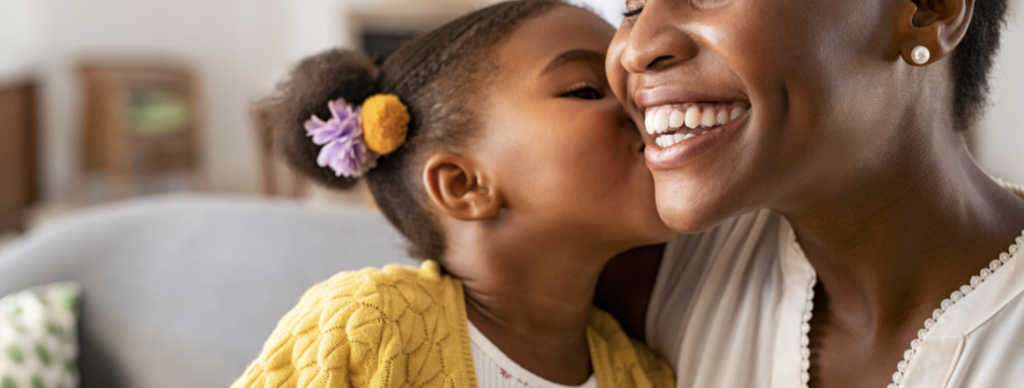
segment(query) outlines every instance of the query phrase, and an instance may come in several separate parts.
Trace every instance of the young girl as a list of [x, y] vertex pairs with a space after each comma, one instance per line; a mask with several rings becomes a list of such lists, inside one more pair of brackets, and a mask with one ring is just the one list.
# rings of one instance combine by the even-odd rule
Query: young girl
[[382, 212], [409, 240], [411, 254], [426, 261], [419, 269], [395, 266], [339, 274], [309, 290], [296, 307], [282, 319], [259, 356], [233, 386], [428, 387], [667, 387], [674, 384], [670, 368], [637, 342], [631, 342], [611, 316], [591, 307], [598, 276], [610, 258], [630, 248], [667, 241], [672, 235], [656, 215], [652, 179], [643, 159], [644, 142], [606, 83], [603, 57], [615, 30], [594, 14], [556, 0], [528, 0], [502, 3], [471, 13], [402, 46], [377, 70], [364, 55], [337, 49], [301, 61], [277, 93], [259, 106], [273, 118], [278, 143], [292, 166], [330, 188], [346, 188], [364, 176]]

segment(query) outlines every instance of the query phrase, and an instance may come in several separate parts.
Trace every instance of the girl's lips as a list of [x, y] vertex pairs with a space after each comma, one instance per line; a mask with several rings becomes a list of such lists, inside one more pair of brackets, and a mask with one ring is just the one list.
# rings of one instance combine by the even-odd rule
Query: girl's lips
[[653, 169], [669, 169], [683, 165], [710, 150], [720, 143], [725, 141], [741, 126], [746, 124], [751, 114], [749, 109], [745, 114], [723, 125], [710, 129], [704, 134], [681, 141], [668, 147], [663, 148], [656, 143], [654, 138], [650, 139], [644, 151], [648, 166]]

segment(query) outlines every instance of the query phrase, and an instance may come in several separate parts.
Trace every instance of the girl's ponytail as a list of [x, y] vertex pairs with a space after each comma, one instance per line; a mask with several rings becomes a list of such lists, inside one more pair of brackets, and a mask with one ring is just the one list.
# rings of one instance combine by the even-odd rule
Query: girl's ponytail
[[304, 59], [291, 70], [286, 79], [278, 85], [274, 94], [257, 102], [255, 106], [258, 115], [267, 120], [276, 150], [293, 170], [326, 187], [338, 189], [351, 188], [359, 179], [339, 175], [330, 169], [322, 167], [317, 162], [321, 146], [314, 143], [302, 128], [311, 116], [331, 118], [328, 102], [343, 99], [353, 105], [361, 105], [369, 97], [377, 92], [377, 82], [379, 71], [367, 55], [350, 50], [342, 49], [332, 49]]

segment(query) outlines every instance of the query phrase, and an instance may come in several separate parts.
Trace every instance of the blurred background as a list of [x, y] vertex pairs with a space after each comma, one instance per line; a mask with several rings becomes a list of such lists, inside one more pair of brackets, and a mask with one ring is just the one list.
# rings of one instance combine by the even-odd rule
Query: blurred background
[[[0, 0], [0, 231], [20, 231], [68, 211], [110, 201], [160, 193], [183, 191], [238, 195], [295, 197], [313, 201], [367, 201], [359, 192], [342, 196], [325, 193], [296, 180], [270, 157], [258, 117], [250, 117], [248, 104], [265, 94], [295, 60], [333, 46], [356, 47], [383, 54], [419, 30], [427, 29], [493, 0]], [[1013, 8], [993, 77], [992, 108], [979, 129], [971, 134], [971, 145], [980, 164], [992, 174], [1024, 183], [1024, 129], [1013, 113], [1024, 108], [1024, 28], [1020, 14], [1024, 0], [1012, 0]], [[622, 0], [576, 0], [591, 7], [617, 26]]]

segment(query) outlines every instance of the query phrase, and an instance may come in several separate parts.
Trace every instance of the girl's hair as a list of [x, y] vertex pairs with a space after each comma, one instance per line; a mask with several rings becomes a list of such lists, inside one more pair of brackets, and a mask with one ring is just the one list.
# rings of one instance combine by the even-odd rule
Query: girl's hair
[[1008, 6], [1008, 0], [977, 0], [974, 4], [974, 12], [964, 38], [953, 53], [951, 66], [954, 79], [954, 103], [953, 110], [956, 128], [961, 131], [972, 128], [984, 113], [990, 88], [988, 77], [1000, 44], [1001, 29], [1006, 23], [1005, 19]]
[[272, 95], [256, 103], [255, 111], [269, 123], [276, 148], [294, 170], [329, 188], [348, 189], [356, 183], [355, 179], [337, 176], [330, 168], [317, 166], [317, 158], [320, 148], [312, 142], [303, 129], [303, 124], [312, 114], [325, 119], [331, 117], [327, 102], [341, 98], [353, 105], [359, 105], [371, 95], [382, 93], [397, 95], [407, 105], [411, 118], [406, 142], [391, 154], [380, 157], [375, 168], [365, 174], [370, 189], [382, 213], [410, 241], [409, 252], [413, 257], [424, 259], [441, 259], [446, 247], [443, 232], [427, 207], [427, 200], [420, 176], [419, 167], [426, 153], [442, 150], [458, 150], [478, 127], [472, 107], [479, 106], [481, 86], [499, 68], [492, 51], [526, 21], [543, 14], [556, 7], [568, 5], [560, 0], [520, 0], [495, 4], [461, 17], [402, 45], [378, 69], [366, 55], [351, 50], [334, 49], [306, 58], [296, 65]]

